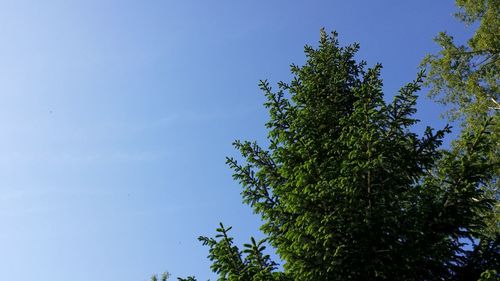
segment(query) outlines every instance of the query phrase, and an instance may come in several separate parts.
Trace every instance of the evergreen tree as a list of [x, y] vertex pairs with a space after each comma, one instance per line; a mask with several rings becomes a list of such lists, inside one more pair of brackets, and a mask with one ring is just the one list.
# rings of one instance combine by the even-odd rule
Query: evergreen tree
[[260, 85], [267, 98], [265, 105], [271, 116], [267, 123], [269, 146], [265, 150], [255, 142], [237, 141], [234, 144], [246, 161], [242, 164], [230, 157], [226, 161], [234, 171], [234, 178], [243, 185], [242, 198], [263, 220], [262, 230], [267, 236], [267, 242], [274, 247], [284, 263], [282, 273], [264, 252], [263, 242], [253, 240], [241, 250], [235, 245], [226, 228], [221, 225], [215, 238], [200, 237], [201, 242], [210, 247], [209, 258], [213, 261], [212, 269], [222, 280], [445, 280], [456, 279], [467, 264], [468, 252], [464, 251], [464, 239], [472, 239], [484, 229], [484, 216], [491, 212], [493, 200], [486, 196], [482, 186], [495, 177], [495, 165], [487, 155], [491, 153], [491, 118], [478, 123], [474, 130], [465, 131], [460, 140], [461, 145], [449, 150], [439, 150], [443, 137], [451, 130], [448, 126], [440, 130], [427, 129], [421, 138], [410, 130], [417, 122], [412, 116], [415, 112], [416, 94], [422, 84], [423, 73], [419, 74], [416, 80], [404, 86], [389, 104], [384, 102], [380, 75], [381, 65], [367, 68], [365, 62], [357, 62], [354, 58], [359, 46], [355, 44], [344, 47], [339, 46], [336, 33], [328, 34], [322, 30], [318, 48], [305, 46], [307, 61], [303, 67], [291, 65], [293, 80], [289, 83], [279, 82], [275, 92], [265, 80]]

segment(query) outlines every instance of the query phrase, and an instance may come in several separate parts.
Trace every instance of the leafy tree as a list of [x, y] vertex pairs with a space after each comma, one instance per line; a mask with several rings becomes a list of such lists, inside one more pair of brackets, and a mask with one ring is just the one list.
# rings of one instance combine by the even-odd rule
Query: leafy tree
[[427, 129], [421, 138], [409, 129], [418, 122], [411, 116], [415, 113], [416, 95], [423, 81], [423, 73], [419, 73], [416, 80], [402, 87], [391, 103], [384, 102], [380, 77], [381, 64], [368, 69], [365, 62], [356, 62], [355, 55], [360, 46], [355, 44], [340, 48], [336, 32], [329, 35], [322, 30], [318, 48], [305, 46], [307, 61], [303, 67], [291, 65], [293, 80], [289, 83], [279, 82], [277, 91], [273, 91], [267, 81], [262, 81], [260, 86], [267, 98], [266, 106], [271, 114], [267, 123], [269, 144], [266, 150], [255, 142], [237, 141], [233, 143], [245, 159], [243, 165], [231, 157], [226, 161], [234, 171], [234, 178], [243, 185], [242, 198], [263, 220], [262, 230], [267, 236], [266, 241], [273, 246], [284, 263], [282, 273], [264, 252], [263, 242], [253, 240], [241, 251], [235, 244], [222, 223], [215, 238], [200, 237], [201, 242], [210, 247], [209, 257], [212, 261], [212, 270], [218, 274], [220, 280], [442, 280], [457, 279], [469, 260], [464, 249], [464, 239], [473, 239], [484, 227], [484, 217], [492, 208], [492, 200], [486, 196], [482, 186], [495, 177], [495, 165], [487, 155], [491, 153], [493, 144], [489, 137], [494, 118], [488, 118], [478, 123], [474, 130], [464, 131], [459, 145], [449, 150], [439, 150], [443, 138], [451, 129], [447, 126], [440, 130]]
[[457, 44], [452, 36], [442, 31], [435, 39], [442, 49], [438, 54], [427, 56], [422, 63], [428, 70], [428, 85], [432, 86], [430, 95], [443, 103], [452, 107], [448, 115], [454, 119], [464, 119], [469, 122], [500, 109], [500, 93], [498, 88], [500, 61], [500, 0], [457, 0], [456, 4], [461, 10], [456, 15], [458, 19], [468, 25], [479, 25], [474, 34], [465, 45]]
[[[456, 3], [460, 10], [456, 15], [458, 19], [468, 25], [478, 26], [474, 34], [465, 44], [457, 44], [452, 36], [444, 32], [440, 33], [435, 39], [442, 49], [438, 54], [429, 55], [424, 59], [422, 64], [427, 70], [429, 77], [426, 84], [431, 86], [430, 96], [449, 107], [448, 117], [453, 121], [459, 121], [462, 127], [464, 135], [480, 131], [484, 122], [492, 123], [486, 133], [490, 145], [489, 153], [482, 155], [488, 158], [490, 163], [500, 163], [500, 104], [498, 83], [500, 76], [499, 72], [500, 64], [500, 0], [457, 0]], [[495, 168], [495, 175], [481, 185], [488, 197], [494, 201], [494, 211], [487, 211], [483, 214], [485, 227], [479, 232], [474, 234], [472, 250], [465, 253], [467, 266], [462, 269], [463, 280], [471, 280], [469, 275], [473, 275], [492, 268], [500, 268], [500, 193], [498, 177], [500, 171], [497, 164]], [[454, 149], [459, 150], [465, 149], [463, 141], [459, 140], [452, 144]]]

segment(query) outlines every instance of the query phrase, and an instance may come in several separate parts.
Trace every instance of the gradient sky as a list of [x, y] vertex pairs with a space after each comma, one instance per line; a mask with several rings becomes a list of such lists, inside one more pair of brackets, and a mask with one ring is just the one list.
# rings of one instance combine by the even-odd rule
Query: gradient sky
[[[196, 275], [201, 281], [211, 277], [206, 249], [197, 240], [198, 235], [212, 235], [220, 221], [232, 226], [238, 243], [246, 242], [250, 236], [262, 237], [258, 230], [260, 220], [241, 202], [239, 185], [231, 179], [231, 172], [225, 164], [225, 156], [237, 156], [231, 145], [233, 139], [264, 140], [267, 114], [262, 105], [264, 98], [257, 86], [259, 79], [289, 80], [289, 63], [303, 64], [303, 44], [317, 45], [320, 27], [339, 31], [341, 44], [361, 43], [359, 57], [368, 61], [370, 66], [380, 61], [384, 66], [382, 74], [387, 97], [391, 97], [401, 85], [414, 79], [418, 64], [425, 54], [438, 50], [432, 39], [439, 31], [446, 30], [460, 38], [472, 33], [453, 18], [454, 1], [214, 1], [50, 0], [44, 1], [0, 0], [0, 280], [36, 281], [98, 281], [102, 280], [139, 281], [147, 279], [151, 273], [167, 270], [177, 276]], [[418, 116], [425, 125], [441, 126], [445, 123], [438, 118], [441, 108], [421, 98]]]

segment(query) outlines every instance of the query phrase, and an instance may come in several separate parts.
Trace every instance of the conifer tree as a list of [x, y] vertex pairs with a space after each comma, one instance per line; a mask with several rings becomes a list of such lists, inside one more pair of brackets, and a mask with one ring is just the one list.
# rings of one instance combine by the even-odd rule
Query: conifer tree
[[389, 104], [384, 101], [380, 76], [381, 64], [368, 69], [365, 62], [355, 60], [358, 44], [340, 47], [336, 33], [328, 34], [322, 30], [318, 47], [305, 46], [307, 61], [303, 66], [291, 65], [293, 77], [290, 83], [280, 82], [274, 91], [266, 80], [259, 85], [267, 98], [265, 105], [271, 115], [267, 124], [269, 145], [265, 149], [255, 142], [237, 140], [234, 144], [245, 160], [241, 163], [230, 157], [227, 162], [234, 172], [234, 178], [242, 184], [242, 198], [263, 220], [262, 230], [267, 236], [266, 240], [276, 251], [283, 262], [283, 271], [264, 252], [264, 242], [252, 240], [241, 250], [235, 246], [227, 228], [221, 225], [215, 238], [199, 237], [210, 248], [209, 257], [212, 261], [212, 270], [218, 274], [218, 280], [298, 280], [302, 281], [343, 280], [454, 280], [468, 263], [463, 243], [484, 229], [484, 216], [492, 210], [493, 202], [481, 186], [494, 179], [496, 166], [487, 155], [492, 152], [491, 134], [492, 120], [486, 119], [461, 135], [460, 146], [448, 150], [440, 149], [443, 138], [451, 129], [447, 126], [437, 131], [428, 127], [421, 137], [410, 130], [418, 121], [413, 117], [418, 93], [423, 81], [423, 72], [412, 82], [402, 87]]

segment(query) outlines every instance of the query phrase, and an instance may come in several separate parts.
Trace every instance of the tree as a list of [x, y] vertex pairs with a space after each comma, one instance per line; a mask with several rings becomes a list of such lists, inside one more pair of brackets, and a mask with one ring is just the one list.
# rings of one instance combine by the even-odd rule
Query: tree
[[293, 80], [289, 83], [279, 82], [277, 91], [273, 91], [267, 81], [261, 81], [261, 88], [267, 98], [266, 106], [271, 114], [267, 123], [269, 144], [266, 150], [254, 142], [236, 140], [234, 144], [245, 160], [243, 164], [230, 157], [226, 161], [234, 171], [234, 178], [243, 185], [242, 198], [263, 220], [262, 230], [267, 236], [266, 240], [276, 251], [284, 263], [282, 272], [278, 271], [275, 263], [264, 253], [263, 242], [253, 240], [240, 251], [222, 224], [215, 239], [200, 237], [201, 242], [210, 247], [209, 258], [213, 261], [212, 270], [219, 275], [219, 280], [445, 280], [457, 277], [461, 269], [467, 265], [463, 248], [464, 239], [473, 239], [475, 233], [483, 229], [484, 215], [492, 210], [492, 200], [486, 196], [482, 184], [490, 181], [495, 175], [491, 158], [484, 156], [491, 153], [492, 142], [488, 137], [492, 124], [490, 119], [477, 124], [477, 128], [462, 135], [460, 148], [445, 150], [439, 148], [443, 138], [450, 130], [449, 126], [437, 131], [428, 127], [421, 138], [410, 130], [417, 121], [411, 116], [415, 113], [416, 95], [423, 82], [423, 72], [419, 73], [416, 80], [402, 87], [391, 103], [384, 103], [380, 76], [381, 64], [368, 69], [365, 62], [356, 62], [354, 58], [359, 46], [355, 44], [340, 48], [336, 33], [327, 34], [322, 29], [318, 48], [305, 46], [307, 61], [303, 67], [291, 65]]
[[479, 25], [474, 34], [465, 45], [455, 43], [453, 37], [445, 32], [441, 32], [435, 39], [442, 49], [438, 54], [427, 56], [423, 61], [422, 65], [428, 69], [428, 85], [432, 86], [430, 96], [442, 103], [451, 106], [449, 118], [470, 122], [485, 115], [490, 115], [500, 109], [500, 92], [498, 87], [500, 62], [500, 0], [457, 0], [456, 4], [461, 10], [456, 15], [458, 19], [468, 25]]
[[259, 281], [284, 281], [288, 280], [284, 273], [276, 271], [277, 263], [271, 260], [270, 255], [263, 253], [266, 247], [264, 246], [265, 240], [257, 242], [252, 236], [250, 244], [244, 244], [244, 250], [240, 251], [238, 247], [233, 244], [233, 238], [228, 235], [231, 227], [227, 228], [221, 223], [217, 231], [216, 239], [201, 236], [199, 240], [210, 247], [209, 258], [213, 262], [211, 269], [221, 277], [217, 280], [223, 280], [246, 281], [250, 280]]
[[163, 281], [167, 281], [168, 279], [171, 275], [170, 273], [166, 272], [162, 273], [162, 274], [160, 278], [162, 279], [158, 279], [158, 275], [156, 274], [152, 275], [150, 280], [153, 281], [159, 281], [159, 280]]
[[[478, 26], [475, 32], [465, 45], [455, 43], [453, 37], [444, 32], [440, 33], [434, 40], [443, 48], [438, 54], [428, 55], [421, 64], [427, 70], [429, 77], [426, 84], [431, 87], [430, 96], [449, 107], [448, 116], [451, 121], [459, 121], [464, 135], [482, 130], [481, 124], [487, 122], [492, 123], [486, 135], [490, 144], [489, 153], [483, 155], [492, 163], [500, 163], [500, 111], [498, 82], [500, 78], [500, 0], [457, 0], [456, 3], [460, 10], [456, 15], [458, 19], [468, 25]], [[468, 275], [476, 275], [484, 270], [500, 268], [500, 195], [498, 176], [500, 172], [497, 164], [494, 176], [490, 180], [483, 183], [482, 187], [494, 204], [494, 210], [483, 214], [485, 227], [479, 232], [474, 234], [472, 249], [466, 253], [467, 265], [461, 272], [465, 276], [463, 280], [472, 280]], [[457, 140], [452, 145], [454, 150], [465, 150], [463, 141]]]

